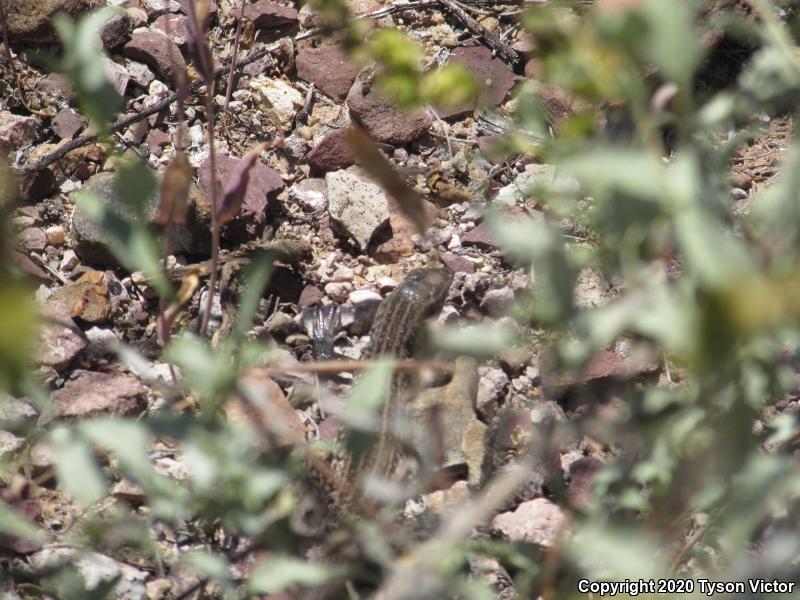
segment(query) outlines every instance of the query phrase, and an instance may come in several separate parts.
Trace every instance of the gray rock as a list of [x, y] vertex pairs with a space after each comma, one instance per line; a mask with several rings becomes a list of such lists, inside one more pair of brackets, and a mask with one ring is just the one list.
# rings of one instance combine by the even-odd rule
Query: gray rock
[[493, 317], [499, 317], [508, 313], [509, 309], [513, 306], [515, 298], [514, 291], [507, 287], [495, 289], [487, 291], [482, 301], [482, 306], [487, 313]]
[[35, 227], [31, 227], [24, 230], [18, 234], [17, 238], [24, 248], [31, 251], [40, 251], [44, 250], [47, 244], [47, 239], [46, 235], [42, 229]]
[[76, 356], [87, 346], [88, 342], [83, 334], [71, 320], [62, 318], [57, 321], [49, 321], [41, 327], [34, 354], [37, 364], [51, 367], [59, 371], [67, 367]]
[[[107, 235], [88, 214], [80, 202], [76, 202], [71, 221], [71, 229], [75, 251], [82, 262], [97, 265], [118, 266], [118, 262], [109, 249]], [[202, 197], [195, 192], [192, 197], [186, 226], [173, 226], [171, 241], [173, 245], [173, 252], [187, 254], [206, 254], [210, 249], [210, 234], [208, 226], [210, 215]], [[129, 221], [138, 218], [130, 208], [124, 205], [115, 188], [115, 177], [113, 173], [104, 172], [93, 176], [84, 185], [81, 191], [93, 193], [106, 209]], [[155, 194], [147, 203], [147, 210], [150, 220], [155, 216], [158, 199]]]
[[[50, 399], [55, 416], [63, 418], [80, 418], [103, 414], [111, 414], [119, 416], [130, 416], [138, 413], [146, 407], [145, 396], [148, 390], [136, 377], [126, 374], [82, 371], [75, 379], [67, 381], [64, 387], [52, 393]], [[45, 422], [54, 415], [43, 415]]]
[[388, 201], [382, 189], [373, 183], [366, 182], [347, 172], [339, 170], [327, 174], [325, 179], [329, 198], [329, 211], [334, 229], [353, 238], [361, 250], [365, 250], [376, 231], [387, 223], [390, 217]]
[[105, 56], [104, 61], [106, 68], [106, 76], [109, 82], [115, 90], [120, 96], [124, 96], [126, 91], [130, 76], [125, 67], [122, 65], [106, 57]]
[[11, 454], [22, 448], [25, 444], [25, 438], [17, 436], [5, 430], [0, 430], [0, 458], [7, 458]]
[[11, 41], [47, 42], [56, 42], [59, 38], [51, 22], [52, 17], [59, 12], [63, 12], [74, 18], [80, 14], [100, 4], [100, 0], [16, 0], [6, 3], [9, 35]]
[[364, 335], [369, 331], [382, 299], [381, 295], [371, 290], [357, 290], [349, 293], [349, 300], [353, 307], [354, 311], [354, 320], [349, 331], [355, 335]]
[[58, 112], [52, 122], [53, 131], [62, 139], [72, 139], [87, 125], [87, 121], [78, 113], [69, 107], [65, 107]]
[[509, 382], [509, 378], [503, 370], [497, 367], [479, 367], [480, 378], [478, 384], [476, 404], [478, 412], [486, 421], [490, 420], [495, 414], [498, 408], [501, 397]]
[[0, 421], [20, 422], [32, 419], [36, 417], [38, 413], [28, 402], [3, 394], [0, 397]]

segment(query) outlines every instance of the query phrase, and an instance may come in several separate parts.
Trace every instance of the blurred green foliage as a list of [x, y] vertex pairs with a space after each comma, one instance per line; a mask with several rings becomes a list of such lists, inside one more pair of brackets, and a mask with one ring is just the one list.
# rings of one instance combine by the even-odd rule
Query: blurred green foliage
[[[530, 544], [468, 539], [452, 521], [431, 529], [433, 543], [422, 542], [398, 558], [392, 520], [381, 515], [354, 525], [355, 536], [371, 556], [336, 566], [309, 563], [302, 559], [311, 539], [295, 522], [304, 500], [290, 488], [306, 471], [301, 455], [288, 452], [266, 434], [223, 418], [224, 403], [240, 389], [239, 373], [279, 353], [247, 337], [258, 302], [270, 274], [271, 256], [253, 262], [234, 332], [216, 346], [188, 333], [175, 336], [163, 357], [179, 369], [180, 381], [165, 396], [199, 405], [198, 415], [176, 415], [167, 410], [136, 420], [101, 418], [54, 426], [47, 434], [57, 452], [56, 473], [59, 486], [85, 510], [63, 537], [74, 548], [137, 550], [146, 569], [185, 568], [214, 583], [220, 598], [280, 592], [320, 584], [344, 568], [377, 586], [412, 563], [426, 576], [413, 581], [433, 597], [491, 598], [486, 586], [468, 575], [468, 560], [488, 553], [502, 562], [525, 597], [574, 597], [576, 580], [681, 576], [716, 580], [795, 577], [800, 548], [795, 522], [800, 498], [800, 470], [795, 455], [797, 389], [794, 361], [800, 349], [798, 294], [800, 290], [800, 145], [793, 139], [780, 177], [753, 195], [749, 215], [735, 210], [728, 180], [730, 160], [737, 147], [763, 130], [765, 117], [796, 113], [800, 96], [800, 61], [797, 20], [784, 27], [766, 0], [752, 2], [759, 19], [744, 19], [723, 11], [712, 26], [729, 27], [755, 50], [738, 76], [717, 90], [699, 79], [710, 58], [696, 22], [705, 2], [646, 0], [603, 10], [585, 3], [553, 2], [531, 6], [521, 21], [536, 43], [541, 76], [519, 87], [506, 148], [527, 152], [580, 185], [538, 184], [520, 201], [541, 211], [541, 220], [510, 220], [501, 201], [489, 203], [485, 218], [509, 257], [530, 270], [534, 284], [516, 310], [526, 329], [501, 325], [448, 328], [437, 338], [441, 348], [495, 358], [515, 343], [535, 344], [553, 378], [576, 376], [591, 358], [621, 339], [655, 356], [663, 377], [627, 382], [614, 398], [614, 416], [589, 415], [554, 427], [554, 439], [589, 437], [617, 457], [598, 476], [590, 506], [572, 515], [569, 535], [558, 549], [547, 551]], [[421, 73], [422, 49], [398, 30], [379, 29], [366, 36], [366, 28], [349, 20], [346, 2], [317, 2], [324, 26], [342, 35], [348, 49], [376, 62], [378, 83], [394, 99], [409, 108], [451, 97], [459, 103], [475, 97], [476, 85], [457, 67]], [[96, 37], [109, 12], [96, 12], [76, 23], [56, 21], [65, 45], [61, 68], [74, 82], [84, 112], [100, 125], [110, 122], [120, 103], [105, 79]], [[35, 319], [18, 274], [0, 266], [0, 390], [28, 387], [27, 359]], [[112, 250], [127, 270], [144, 272], [161, 297], [173, 294], [161, 268], [161, 240], [146, 226], [114, 216], [88, 195], [82, 198], [112, 240]], [[358, 380], [345, 416], [355, 448], [365, 448], [376, 417], [376, 398], [390, 383], [389, 365], [382, 364]], [[156, 179], [143, 163], [119, 163], [119, 193], [143, 215]], [[113, 581], [90, 590], [76, 569], [68, 565], [45, 580], [42, 587], [58, 598], [110, 597]], [[576, 109], [551, 135], [539, 97], [544, 85], [557, 86], [576, 101]], [[599, 306], [580, 306], [575, 299], [580, 274], [590, 269], [615, 284], [613, 298]], [[165, 440], [182, 450], [186, 470], [181, 479], [166, 476], [155, 464], [154, 444]], [[149, 534], [157, 524], [179, 533], [195, 550], [166, 557]], [[142, 502], [104, 507], [111, 481], [124, 478], [140, 487]], [[0, 504], [0, 533], [35, 538], [37, 528]], [[564, 220], [577, 224], [584, 238], [564, 235]], [[120, 354], [127, 362], [144, 363], [127, 347]], [[250, 557], [255, 566], [240, 577], [242, 559]], [[532, 459], [544, 460], [541, 449], [531, 448]]]

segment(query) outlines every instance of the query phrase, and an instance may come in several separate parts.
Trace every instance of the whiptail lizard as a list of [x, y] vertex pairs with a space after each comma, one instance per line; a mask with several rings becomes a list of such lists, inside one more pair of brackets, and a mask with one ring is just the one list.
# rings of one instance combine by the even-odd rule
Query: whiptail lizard
[[[441, 310], [453, 278], [452, 272], [445, 268], [420, 268], [410, 271], [400, 285], [387, 296], [380, 305], [370, 332], [370, 342], [363, 354], [364, 359], [394, 358], [399, 359], [410, 358], [416, 351], [417, 341], [427, 319]], [[393, 439], [390, 426], [392, 414], [402, 409], [401, 404], [408, 394], [410, 377], [406, 375], [395, 375], [389, 392], [381, 411], [381, 423], [373, 452], [358, 460], [346, 452], [339, 451], [329, 460], [330, 468], [322, 477], [317, 477], [335, 511], [348, 510], [357, 505], [362, 506], [370, 504], [362, 502], [360, 487], [364, 474], [391, 477], [403, 453], [400, 444]], [[311, 333], [313, 346], [324, 353], [332, 352], [332, 337], [337, 327], [337, 314], [333, 311], [322, 309], [315, 318]], [[344, 435], [340, 434], [337, 442], [340, 447], [344, 445]], [[337, 481], [324, 481], [333, 476]]]

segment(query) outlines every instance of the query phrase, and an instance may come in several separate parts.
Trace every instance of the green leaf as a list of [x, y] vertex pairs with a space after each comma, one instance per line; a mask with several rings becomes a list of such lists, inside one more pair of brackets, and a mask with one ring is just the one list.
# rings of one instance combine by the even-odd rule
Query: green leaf
[[338, 570], [330, 566], [301, 560], [288, 556], [274, 555], [263, 560], [255, 568], [248, 582], [248, 587], [251, 593], [275, 593], [283, 591], [292, 585], [311, 586], [320, 586], [337, 574]]
[[393, 372], [391, 360], [380, 360], [371, 368], [358, 377], [352, 388], [343, 417], [347, 424], [363, 429], [374, 429], [376, 422], [376, 418], [388, 395]]
[[85, 14], [75, 24], [65, 14], [57, 14], [51, 21], [62, 39], [64, 51], [57, 69], [69, 77], [78, 96], [82, 111], [100, 130], [105, 130], [122, 106], [121, 99], [109, 81], [106, 73], [105, 56], [99, 34], [108, 20], [121, 11], [110, 7], [106, 7]]
[[207, 340], [196, 337], [188, 332], [173, 338], [167, 350], [166, 354], [169, 361], [179, 366], [190, 388], [201, 396], [206, 404], [202, 407], [207, 411], [214, 411], [217, 405], [236, 384], [236, 374], [233, 361], [234, 356], [230, 348], [222, 347], [212, 351]]
[[645, 13], [650, 25], [647, 38], [648, 52], [650, 58], [661, 70], [666, 77], [688, 90], [692, 77], [702, 57], [698, 34], [695, 28], [692, 14], [688, 3], [669, 0], [648, 0], [645, 9]]
[[120, 263], [132, 272], [141, 270], [162, 297], [169, 298], [174, 292], [162, 269], [160, 243], [144, 223], [125, 218], [107, 209], [92, 193], [80, 192], [76, 195], [76, 202], [81, 203], [84, 209], [99, 226], [107, 237], [109, 248]]
[[51, 439], [55, 449], [56, 458], [55, 467], [57, 479], [66, 493], [85, 505], [90, 505], [101, 499], [107, 494], [106, 481], [94, 457], [90, 445], [83, 439], [76, 436], [72, 430], [62, 426], [54, 429], [51, 435]]
[[517, 331], [513, 327], [506, 325], [490, 325], [483, 324], [470, 326], [452, 326], [437, 328], [432, 334], [432, 341], [436, 347], [454, 354], [462, 354], [481, 357], [496, 356], [506, 351], [518, 341]]
[[38, 542], [43, 541], [44, 535], [40, 529], [23, 515], [13, 509], [3, 502], [0, 502], [0, 533], [8, 536], [12, 536]]

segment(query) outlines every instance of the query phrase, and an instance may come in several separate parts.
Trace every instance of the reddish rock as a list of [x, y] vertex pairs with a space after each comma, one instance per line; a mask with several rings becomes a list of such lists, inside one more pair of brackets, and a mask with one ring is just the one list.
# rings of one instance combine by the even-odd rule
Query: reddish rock
[[364, 70], [357, 77], [347, 96], [347, 101], [350, 111], [351, 117], [356, 121], [377, 141], [392, 144], [404, 144], [412, 142], [422, 136], [427, 131], [431, 124], [431, 117], [423, 110], [418, 110], [413, 113], [407, 113], [394, 106], [387, 98], [380, 93], [372, 81], [372, 74], [370, 70]]
[[72, 139], [85, 128], [88, 123], [85, 118], [69, 107], [65, 107], [58, 112], [52, 122], [53, 131], [62, 139]]
[[166, 35], [157, 31], [139, 31], [132, 34], [131, 40], [125, 45], [123, 53], [126, 57], [144, 62], [155, 69], [165, 83], [174, 84], [177, 80], [177, 76], [181, 73], [186, 77], [186, 63], [177, 45]]
[[181, 15], [165, 14], [160, 16], [153, 22], [152, 27], [170, 37], [184, 53], [188, 50], [190, 35], [189, 21], [188, 17]]
[[65, 369], [82, 350], [88, 345], [88, 341], [83, 333], [74, 323], [71, 319], [60, 317], [52, 317], [40, 328], [33, 357], [37, 364], [51, 367], [58, 371]]
[[244, 16], [253, 22], [256, 29], [273, 29], [295, 24], [298, 18], [298, 12], [295, 8], [286, 6], [265, 0], [260, 0], [253, 4], [246, 5], [244, 11]]
[[8, 111], [0, 111], [0, 160], [5, 159], [8, 154], [31, 144], [35, 141], [36, 131], [39, 124], [39, 119], [34, 117], [28, 117], [14, 114]]
[[67, 77], [56, 73], [50, 73], [45, 76], [37, 80], [33, 87], [38, 91], [48, 95], [59, 96], [64, 99], [68, 99], [72, 98], [74, 93], [70, 82]]
[[52, 24], [52, 17], [59, 13], [65, 13], [73, 19], [77, 19], [81, 14], [99, 5], [102, 0], [15, 0], [6, 3], [8, 35], [11, 41], [22, 41], [42, 43], [52, 43], [60, 41], [57, 33]]
[[151, 154], [153, 154], [159, 158], [163, 152], [163, 147], [172, 142], [169, 135], [159, 129], [151, 129], [147, 134], [146, 143]]
[[92, 372], [82, 372], [77, 378], [66, 382], [63, 388], [52, 393], [50, 399], [55, 412], [55, 416], [65, 418], [77, 418], [93, 416], [100, 414], [112, 414], [118, 416], [132, 416], [142, 411], [146, 405], [145, 397], [147, 389], [137, 378], [129, 374]]
[[299, 417], [296, 410], [291, 406], [281, 388], [263, 371], [255, 369], [240, 377], [238, 388], [245, 395], [245, 399], [237, 394], [225, 403], [225, 413], [232, 421], [254, 427], [258, 431], [268, 431], [281, 446], [290, 446], [305, 442], [305, 426]]
[[104, 273], [99, 271], [90, 271], [85, 273], [75, 282], [71, 282], [61, 288], [56, 290], [48, 300], [48, 306], [60, 314], [64, 314], [72, 318], [78, 318], [84, 321], [94, 323], [102, 322], [108, 319], [111, 307], [108, 297], [109, 292], [105, 284]]
[[26, 255], [17, 251], [13, 250], [9, 252], [9, 261], [20, 270], [25, 273], [42, 281], [49, 282], [50, 278], [46, 271], [34, 262]]
[[[516, 77], [514, 73], [505, 62], [493, 56], [492, 51], [477, 41], [457, 48], [450, 54], [450, 61], [464, 66], [471, 74], [479, 87], [477, 105], [494, 107], [502, 103], [516, 82]], [[441, 118], [451, 118], [463, 116], [473, 111], [475, 103], [452, 107], [439, 109], [438, 113]]]
[[581, 373], [580, 381], [585, 382], [613, 377], [624, 376], [627, 370], [624, 359], [615, 353], [610, 351], [603, 351], [592, 357], [586, 365]]
[[[275, 197], [284, 187], [284, 182], [276, 171], [261, 162], [257, 161], [249, 173], [249, 179], [241, 209], [235, 218], [224, 226], [222, 232], [223, 237], [235, 243], [251, 239], [260, 235], [266, 223], [266, 211]], [[223, 155], [216, 155], [216, 177], [218, 188], [218, 200], [221, 201], [221, 191], [235, 170], [241, 159]], [[208, 158], [198, 169], [200, 189], [207, 199], [211, 197], [211, 183], [210, 162]]]
[[359, 71], [358, 66], [351, 61], [347, 55], [338, 45], [326, 44], [315, 48], [305, 47], [299, 49], [296, 58], [297, 76], [310, 83], [314, 83], [316, 87], [337, 102], [342, 102], [346, 97]]
[[448, 252], [441, 254], [441, 260], [451, 271], [456, 272], [472, 273], [476, 271], [476, 266], [475, 262], [467, 258]]
[[567, 496], [570, 502], [575, 508], [584, 509], [588, 507], [592, 499], [592, 488], [597, 474], [604, 467], [604, 463], [593, 457], [582, 457], [571, 464], [569, 469], [570, 481], [567, 490]]
[[22, 245], [28, 250], [33, 251], [40, 251], [44, 250], [47, 244], [47, 237], [43, 230], [35, 227], [31, 227], [25, 229], [18, 234], [17, 238]]
[[303, 308], [314, 305], [320, 302], [324, 295], [323, 291], [318, 286], [308, 285], [303, 288], [298, 301], [300, 308]]
[[753, 181], [752, 177], [745, 173], [739, 173], [733, 172], [730, 179], [732, 185], [737, 188], [748, 190], [752, 187]]
[[553, 546], [567, 522], [566, 516], [558, 506], [544, 498], [536, 498], [519, 505], [515, 511], [498, 514], [492, 521], [492, 526], [501, 531], [510, 539], [516, 541], [522, 541], [548, 547]]
[[56, 180], [55, 175], [52, 170], [46, 168], [41, 170], [27, 173], [18, 176], [17, 180], [19, 196], [20, 200], [28, 202], [35, 202], [47, 197], [54, 193], [56, 189]]
[[346, 129], [341, 129], [330, 134], [321, 140], [306, 156], [306, 160], [314, 174], [321, 174], [342, 169], [345, 169], [355, 163], [355, 157], [348, 146], [345, 139], [346, 135]]
[[[0, 497], [14, 512], [23, 516], [30, 522], [35, 522], [40, 518], [42, 510], [39, 502], [33, 499], [16, 496], [11, 487], [0, 490]], [[31, 537], [21, 537], [4, 533], [0, 535], [0, 548], [8, 549], [19, 554], [30, 554], [42, 548], [43, 544], [43, 538]], [[29, 489], [26, 483], [24, 494], [28, 493]]]
[[327, 417], [318, 426], [320, 440], [325, 441], [335, 441], [337, 438], [342, 427], [341, 421], [335, 417]]
[[504, 138], [501, 136], [488, 135], [490, 136], [481, 136], [477, 138], [478, 148], [483, 156], [490, 162], [495, 163], [501, 163], [508, 154], [502, 149], [502, 142]]
[[461, 241], [463, 245], [473, 245], [487, 249], [496, 249], [499, 247], [491, 235], [489, 226], [485, 223], [482, 223], [461, 236]]
[[[390, 213], [389, 228], [386, 234], [389, 238], [382, 241], [369, 253], [376, 260], [384, 264], [394, 264], [401, 258], [414, 253], [414, 245], [413, 236], [418, 233], [416, 228], [401, 212], [395, 200], [390, 197], [389, 202]], [[423, 200], [424, 211], [428, 216], [428, 221], [432, 222], [438, 213], [437, 208], [429, 201]]]

